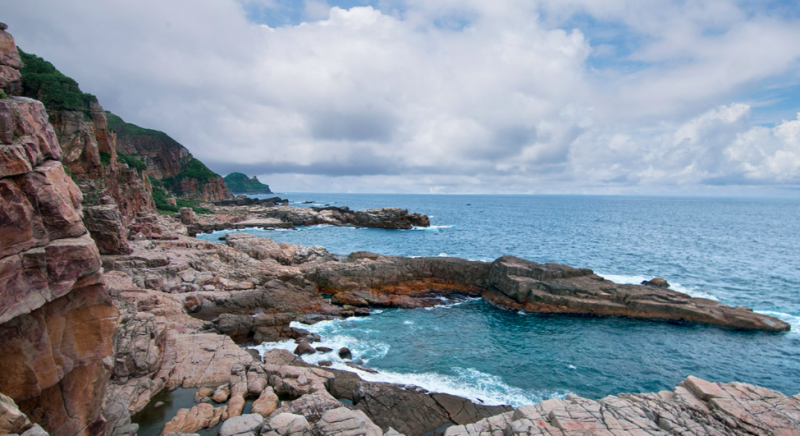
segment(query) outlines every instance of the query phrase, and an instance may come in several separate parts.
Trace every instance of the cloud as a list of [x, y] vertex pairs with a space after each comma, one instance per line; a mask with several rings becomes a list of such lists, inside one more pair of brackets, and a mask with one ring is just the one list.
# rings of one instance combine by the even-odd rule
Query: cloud
[[[104, 107], [137, 124], [166, 131], [218, 172], [242, 171], [257, 175], [278, 190], [347, 190], [394, 192], [517, 192], [624, 193], [699, 192], [753, 184], [778, 189], [798, 184], [798, 121], [777, 120], [774, 127], [751, 125], [752, 104], [737, 103], [736, 97], [792, 72], [800, 61], [800, 23], [761, 11], [755, 13], [727, 0], [698, 3], [630, 0], [438, 0], [382, 0], [366, 7], [338, 8], [335, 1], [309, 0], [295, 4], [278, 0], [143, 0], [132, 3], [87, 0], [71, 4], [50, 0], [3, 3], [3, 14], [20, 46], [49, 60], [99, 98]], [[271, 27], [258, 23], [256, 10], [297, 15], [289, 24]]]

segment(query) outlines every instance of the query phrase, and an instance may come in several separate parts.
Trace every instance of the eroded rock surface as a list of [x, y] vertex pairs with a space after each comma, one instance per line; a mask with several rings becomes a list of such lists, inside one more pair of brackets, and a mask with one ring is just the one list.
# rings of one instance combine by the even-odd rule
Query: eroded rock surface
[[788, 324], [776, 318], [756, 313], [749, 309], [741, 307], [731, 307], [717, 301], [693, 297], [661, 287], [638, 285], [620, 285], [604, 279], [588, 269], [579, 269], [557, 264], [540, 264], [511, 256], [504, 256], [493, 262], [488, 280], [490, 292], [486, 294], [489, 300], [501, 306], [539, 313], [556, 313], [584, 315], [614, 316], [703, 323], [728, 328], [779, 332], [790, 330]]
[[101, 407], [111, 369], [112, 339], [119, 315], [103, 285], [98, 251], [81, 220], [81, 193], [60, 164], [61, 150], [42, 103], [27, 98], [11, 97], [0, 102], [0, 348], [4, 352], [0, 364], [0, 391], [15, 401], [21, 411], [52, 435], [101, 434], [105, 433], [105, 420], [101, 414]]
[[623, 394], [607, 397], [596, 401], [569, 395], [566, 400], [552, 399], [466, 425], [454, 426], [447, 429], [445, 436], [512, 435], [544, 435], [548, 436], [587, 435], [737, 435], [800, 435], [800, 395], [789, 397], [777, 392], [741, 383], [712, 383], [690, 376], [671, 392], [667, 391], [647, 394]]

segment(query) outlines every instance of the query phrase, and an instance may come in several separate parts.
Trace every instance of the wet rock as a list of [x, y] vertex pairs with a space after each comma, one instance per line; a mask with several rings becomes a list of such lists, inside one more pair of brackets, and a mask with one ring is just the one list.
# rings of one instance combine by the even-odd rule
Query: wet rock
[[315, 348], [314, 348], [307, 343], [303, 342], [302, 342], [295, 348], [294, 353], [294, 354], [298, 355], [313, 354], [316, 352]]
[[316, 351], [321, 353], [325, 353], [332, 352], [333, 350], [333, 349], [328, 347], [320, 346], [321, 347], [316, 347]]
[[164, 406], [166, 404], [162, 402], [158, 402], [154, 404], [153, 408], [159, 408]]
[[378, 374], [378, 371], [377, 371], [373, 369], [369, 368], [350, 362], [346, 362], [345, 364], [349, 367], [362, 371], [373, 374]]
[[325, 360], [318, 362], [317, 365], [323, 367], [328, 367], [332, 366], [333, 362], [329, 360]]
[[656, 287], [661, 288], [669, 288], [670, 286], [666, 279], [660, 278], [654, 278], [650, 280], [641, 281], [641, 285]]
[[352, 359], [352, 354], [349, 348], [345, 347], [342, 347], [338, 352], [339, 357], [342, 359]]
[[726, 328], [778, 332], [790, 330], [788, 324], [776, 318], [725, 305], [717, 301], [696, 298], [664, 288], [638, 285], [620, 285], [601, 278], [588, 269], [579, 269], [557, 264], [540, 264], [511, 256], [504, 256], [493, 262], [488, 280], [491, 289], [483, 294], [491, 302], [504, 307], [539, 313], [559, 313], [604, 316], [613, 316], [702, 323]]

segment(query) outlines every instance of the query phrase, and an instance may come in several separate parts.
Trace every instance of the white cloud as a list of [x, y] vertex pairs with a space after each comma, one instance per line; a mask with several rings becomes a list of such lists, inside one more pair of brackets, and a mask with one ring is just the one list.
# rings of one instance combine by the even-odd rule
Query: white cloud
[[[260, 175], [277, 190], [336, 190], [424, 192], [696, 192], [708, 189], [708, 184], [797, 184], [799, 121], [785, 121], [772, 128], [750, 125], [750, 106], [731, 102], [734, 95], [795, 68], [800, 58], [800, 25], [762, 14], [749, 15], [727, 0], [698, 3], [619, 0], [438, 0], [402, 0], [403, 14], [387, 13], [368, 7], [348, 9], [330, 8], [325, 0], [304, 0], [302, 14], [308, 22], [271, 28], [248, 22], [246, 7], [282, 8], [274, 0], [143, 0], [135, 2], [29, 0], [2, 4], [3, 14], [20, 46], [49, 60], [128, 121], [169, 132], [213, 168], [223, 172], [237, 168]], [[628, 58], [618, 47], [592, 41], [590, 28], [576, 28], [570, 20], [579, 13], [624, 27], [635, 44]], [[589, 67], [591, 54], [608, 59], [642, 64], [638, 68]]]

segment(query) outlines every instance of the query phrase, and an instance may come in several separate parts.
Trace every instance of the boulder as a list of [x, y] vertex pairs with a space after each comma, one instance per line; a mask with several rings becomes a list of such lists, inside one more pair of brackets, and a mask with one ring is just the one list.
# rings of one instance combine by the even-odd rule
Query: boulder
[[341, 359], [352, 359], [352, 354], [349, 348], [345, 347], [343, 347], [339, 349], [338, 354]]
[[180, 409], [172, 419], [166, 423], [162, 434], [175, 433], [192, 433], [199, 430], [216, 426], [220, 421], [224, 412], [224, 407], [218, 408], [206, 403], [202, 403], [195, 406], [190, 409]]
[[279, 400], [272, 387], [266, 387], [261, 393], [257, 400], [254, 401], [252, 406], [251, 413], [255, 413], [265, 417], [265, 418], [271, 414], [278, 408]]
[[253, 413], [230, 418], [224, 422], [219, 432], [219, 436], [259, 436], [264, 423], [264, 419], [261, 415]]
[[312, 436], [312, 428], [304, 416], [288, 413], [280, 413], [270, 419], [269, 423], [265, 425], [262, 431], [262, 436]]
[[298, 355], [313, 354], [316, 352], [315, 348], [314, 348], [307, 343], [306, 342], [302, 342], [294, 349], [294, 354]]
[[191, 208], [187, 207], [182, 207], [179, 211], [181, 224], [186, 225], [192, 225], [194, 221], [194, 212]]
[[641, 283], [642, 285], [655, 287], [662, 288], [669, 288], [670, 286], [666, 279], [660, 278], [652, 278], [654, 279], [642, 281]]
[[352, 410], [345, 407], [341, 407], [336, 409], [326, 411], [315, 425], [316, 432], [321, 436], [334, 436], [338, 435], [359, 436], [383, 436], [383, 431], [376, 425], [360, 410]]

